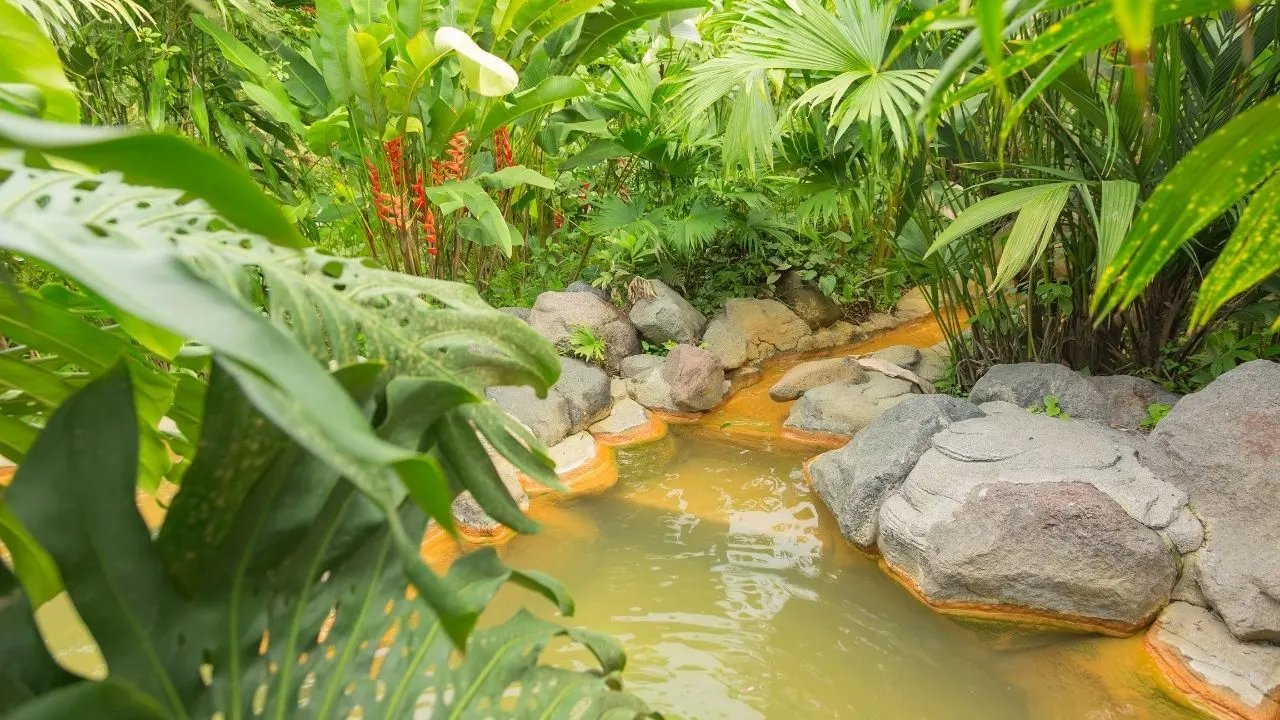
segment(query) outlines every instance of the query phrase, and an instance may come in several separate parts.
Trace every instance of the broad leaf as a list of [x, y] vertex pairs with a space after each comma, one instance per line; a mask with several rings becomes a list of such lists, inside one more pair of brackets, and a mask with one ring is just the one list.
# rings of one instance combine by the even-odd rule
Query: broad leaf
[[41, 93], [43, 106], [39, 117], [60, 122], [76, 122], [79, 118], [79, 101], [74, 88], [64, 73], [55, 48], [31, 17], [7, 0], [0, 0], [0, 84], [19, 84], [32, 86]]
[[134, 183], [177, 189], [204, 200], [229, 221], [252, 232], [256, 232], [282, 245], [300, 247], [306, 244], [273, 202], [263, 195], [245, 170], [177, 136], [137, 133], [125, 130], [44, 123], [0, 112], [0, 146], [15, 146], [71, 160], [102, 169], [122, 172]]
[[513, 97], [511, 102], [505, 102], [489, 110], [485, 115], [476, 132], [478, 137], [487, 137], [497, 129], [510, 124], [524, 116], [557, 103], [588, 94], [588, 88], [581, 79], [563, 76], [554, 76], [545, 79], [536, 86]]

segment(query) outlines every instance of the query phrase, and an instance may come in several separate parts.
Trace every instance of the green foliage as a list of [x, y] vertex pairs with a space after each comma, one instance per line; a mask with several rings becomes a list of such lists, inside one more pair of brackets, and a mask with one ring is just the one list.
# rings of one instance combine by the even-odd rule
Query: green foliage
[[1140, 428], [1149, 431], [1155, 428], [1169, 413], [1172, 408], [1168, 404], [1156, 402], [1149, 405], [1147, 409], [1147, 414], [1140, 422]]
[[1054, 418], [1068, 420], [1072, 417], [1068, 413], [1064, 411], [1060, 405], [1060, 399], [1054, 395], [1045, 395], [1040, 403], [1031, 406], [1027, 409], [1034, 414], [1042, 414]]
[[605, 340], [596, 337], [589, 326], [582, 324], [573, 325], [568, 339], [571, 351], [580, 358], [592, 363], [602, 363], [607, 349]]

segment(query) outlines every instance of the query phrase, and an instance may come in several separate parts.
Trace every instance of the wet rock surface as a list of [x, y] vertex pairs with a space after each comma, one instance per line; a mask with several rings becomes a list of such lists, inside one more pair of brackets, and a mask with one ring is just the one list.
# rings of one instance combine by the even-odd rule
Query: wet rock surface
[[798, 271], [791, 270], [784, 272], [778, 283], [778, 298], [796, 313], [813, 331], [830, 325], [842, 319], [842, 313], [839, 307], [814, 284], [805, 280]]
[[1176, 601], [1165, 608], [1147, 635], [1146, 645], [1161, 667], [1177, 687], [1202, 706], [1220, 716], [1252, 720], [1273, 720], [1280, 715], [1280, 647], [1267, 643], [1250, 643], [1241, 641], [1232, 634], [1217, 615], [1207, 609]]

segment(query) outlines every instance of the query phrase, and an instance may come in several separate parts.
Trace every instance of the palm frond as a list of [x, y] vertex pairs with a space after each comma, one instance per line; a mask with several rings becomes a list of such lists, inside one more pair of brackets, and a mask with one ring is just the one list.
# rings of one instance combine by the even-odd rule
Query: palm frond
[[122, 23], [135, 32], [140, 26], [152, 24], [153, 19], [144, 7], [133, 0], [13, 0], [15, 5], [31, 16], [47, 36], [62, 39], [84, 23], [93, 20], [107, 20]]

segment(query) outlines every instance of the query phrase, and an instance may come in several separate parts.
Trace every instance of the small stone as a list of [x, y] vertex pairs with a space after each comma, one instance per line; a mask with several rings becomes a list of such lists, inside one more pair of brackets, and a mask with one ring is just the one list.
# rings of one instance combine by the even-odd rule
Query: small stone
[[590, 426], [590, 432], [597, 434], [621, 434], [645, 425], [649, 422], [649, 414], [639, 403], [628, 397], [616, 403], [608, 417]]
[[1182, 554], [1191, 553], [1200, 547], [1204, 539], [1204, 529], [1199, 519], [1193, 514], [1189, 508], [1183, 507], [1171, 523], [1166, 527], [1162, 531]]

